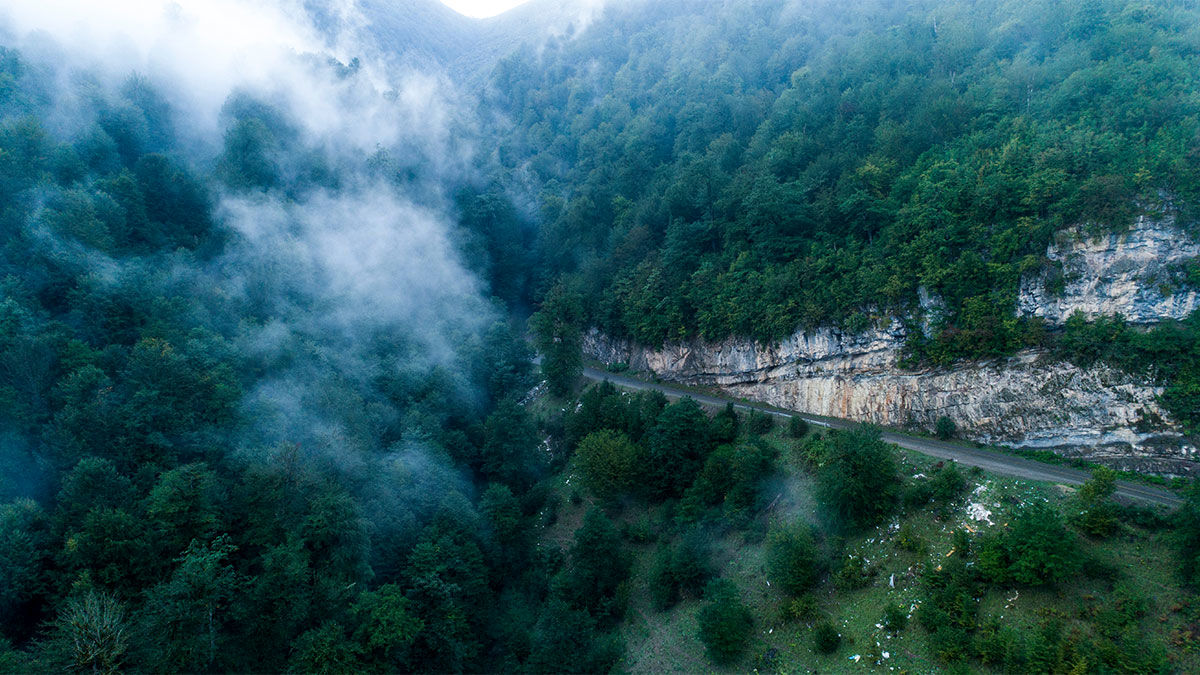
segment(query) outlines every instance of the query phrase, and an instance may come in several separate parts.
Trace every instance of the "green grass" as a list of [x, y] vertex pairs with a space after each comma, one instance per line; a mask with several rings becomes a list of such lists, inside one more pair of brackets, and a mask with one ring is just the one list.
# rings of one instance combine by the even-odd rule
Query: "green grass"
[[[894, 604], [908, 609], [921, 602], [921, 572], [942, 563], [951, 552], [953, 531], [965, 526], [974, 530], [976, 539], [992, 528], [1004, 527], [1017, 505], [1041, 499], [1066, 508], [1074, 491], [1054, 484], [1020, 480], [967, 468], [968, 492], [942, 519], [926, 507], [843, 541], [844, 550], [865, 556], [878, 571], [869, 588], [839, 592], [827, 578], [813, 595], [820, 612], [812, 621], [795, 621], [785, 610], [790, 600], [767, 582], [763, 534], [774, 519], [800, 519], [820, 525], [812, 478], [793, 451], [801, 442], [787, 437], [785, 426], [779, 423], [765, 438], [780, 449], [779, 473], [763, 486], [762, 504], [772, 504], [743, 529], [719, 528], [712, 541], [714, 567], [738, 586], [742, 599], [755, 615], [754, 635], [741, 660], [722, 669], [709, 662], [698, 636], [697, 616], [703, 599], [687, 596], [667, 611], [658, 611], [650, 600], [651, 569], [659, 542], [669, 542], [677, 531], [666, 506], [626, 502], [616, 519], [634, 529], [651, 530], [649, 540], [625, 542], [633, 555], [629, 608], [619, 631], [627, 647], [622, 669], [632, 672], [841, 672], [941, 672], [947, 667], [928, 656], [927, 635], [914, 614], [904, 629], [893, 633], [883, 627], [884, 608]], [[1149, 609], [1141, 625], [1166, 645], [1171, 669], [1181, 672], [1200, 672], [1200, 651], [1191, 639], [1170, 636], [1189, 635], [1185, 607], [1196, 600], [1180, 588], [1175, 570], [1175, 554], [1164, 534], [1123, 526], [1118, 534], [1099, 542], [1080, 537], [1087, 554], [1114, 567], [1139, 596], [1149, 599]], [[1108, 597], [1108, 582], [1080, 575], [1073, 583], [1050, 589], [991, 588], [980, 601], [981, 617], [1000, 616], [1005, 623], [1029, 632], [1048, 616], [1060, 617], [1068, 629], [1090, 631], [1089, 616]], [[558, 480], [561, 502], [558, 521], [544, 532], [543, 542], [566, 547], [584, 512], [596, 502], [588, 495], [573, 505], [569, 496], [579, 490], [569, 465]], [[821, 616], [831, 620], [844, 637], [840, 648], [829, 656], [814, 652], [811, 625]], [[899, 463], [908, 477], [930, 470], [937, 460], [897, 448]], [[912, 553], [897, 546], [897, 533], [903, 525], [928, 542], [927, 554]], [[966, 507], [974, 500], [992, 510], [992, 526], [970, 520]], [[546, 412], [567, 407], [568, 401], [546, 402]], [[973, 661], [971, 671], [990, 672]]]

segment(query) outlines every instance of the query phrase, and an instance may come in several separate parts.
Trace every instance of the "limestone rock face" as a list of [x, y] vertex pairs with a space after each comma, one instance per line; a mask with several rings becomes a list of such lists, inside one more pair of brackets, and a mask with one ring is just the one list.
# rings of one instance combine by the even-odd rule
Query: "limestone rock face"
[[1008, 358], [941, 369], [905, 370], [897, 366], [904, 334], [898, 322], [884, 329], [851, 336], [832, 329], [798, 333], [774, 346], [746, 340], [729, 339], [714, 343], [696, 340], [649, 348], [591, 331], [583, 340], [586, 355], [608, 363], [627, 363], [632, 370], [652, 372], [663, 379], [696, 385], [719, 387], [734, 395], [798, 411], [886, 425], [931, 430], [941, 415], [954, 419], [963, 437], [989, 443], [1052, 450], [1061, 454], [1101, 461], [1120, 468], [1180, 475], [1194, 473], [1196, 449], [1180, 434], [1155, 399], [1161, 390], [1125, 373], [1104, 366], [1082, 369], [1031, 349]]
[[1022, 315], [1043, 317], [1049, 324], [1062, 324], [1077, 309], [1089, 317], [1121, 314], [1132, 323], [1152, 323], [1166, 319], [1182, 319], [1200, 306], [1200, 296], [1195, 289], [1170, 289], [1167, 283], [1173, 270], [1184, 262], [1200, 255], [1200, 244], [1177, 227], [1172, 219], [1154, 220], [1141, 216], [1128, 232], [1091, 237], [1078, 227], [1061, 231], [1046, 252], [1049, 260], [1061, 264], [1064, 283], [1060, 293], [1048, 291], [1046, 274], [1022, 279], [1017, 309]]
[[[584, 354], [607, 363], [626, 363], [634, 371], [649, 371], [667, 380], [722, 388], [732, 394], [794, 410], [884, 425], [932, 430], [939, 416], [951, 417], [964, 437], [993, 444], [1048, 449], [1064, 455], [1096, 460], [1121, 468], [1169, 474], [1200, 474], [1197, 450], [1156, 401], [1161, 389], [1138, 377], [1101, 365], [1084, 369], [1036, 350], [1026, 350], [1010, 358], [956, 365], [948, 368], [911, 370], [899, 366], [906, 331], [898, 320], [889, 325], [856, 335], [829, 328], [797, 333], [771, 346], [736, 338], [711, 343], [700, 339], [649, 347], [612, 339], [594, 330], [585, 337]], [[1163, 283], [1181, 263], [1200, 255], [1200, 245], [1170, 221], [1140, 218], [1128, 232], [1089, 238], [1078, 227], [1060, 232], [1046, 257], [1061, 264], [1064, 282], [1056, 295], [1047, 291], [1047, 274], [1022, 280], [1017, 311], [1060, 325], [1077, 309], [1089, 316], [1123, 314], [1130, 322], [1144, 324], [1187, 316], [1200, 305], [1198, 292]], [[940, 300], [922, 289], [921, 308], [926, 321], [942, 310]]]

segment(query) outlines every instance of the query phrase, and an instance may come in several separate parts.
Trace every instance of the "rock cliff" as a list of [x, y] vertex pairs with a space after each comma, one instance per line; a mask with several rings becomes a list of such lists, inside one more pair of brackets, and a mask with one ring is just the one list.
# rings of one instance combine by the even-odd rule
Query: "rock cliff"
[[[1041, 316], [1050, 324], [1062, 324], [1077, 309], [1089, 317], [1120, 314], [1132, 323], [1152, 323], [1166, 319], [1182, 319], [1200, 306], [1200, 294], [1195, 289], [1173, 288], [1173, 277], [1181, 265], [1200, 255], [1200, 244], [1176, 227], [1170, 219], [1156, 221], [1143, 216], [1125, 233], [1090, 236], [1081, 228], [1071, 228], [1060, 232], [1045, 254], [1051, 263], [1061, 266], [1061, 283], [1050, 283], [1049, 275], [1043, 274], [1022, 279], [1017, 311], [1027, 316]], [[1047, 289], [1047, 285], [1060, 287], [1057, 293]]]
[[[939, 416], [950, 416], [966, 438], [994, 444], [1051, 450], [1066, 456], [1087, 458], [1120, 468], [1168, 474], [1200, 474], [1197, 451], [1156, 401], [1162, 390], [1150, 383], [1103, 365], [1084, 369], [1032, 349], [1009, 358], [936, 369], [908, 370], [898, 365], [906, 333], [898, 321], [889, 326], [854, 335], [830, 328], [798, 333], [770, 346], [739, 338], [712, 342], [697, 339], [653, 348], [612, 339], [594, 330], [584, 337], [584, 354], [606, 363], [627, 363], [632, 370], [651, 372], [667, 380], [721, 388], [735, 395], [789, 409], [892, 426], [932, 429]], [[1067, 232], [1046, 254], [1062, 263], [1069, 277], [1061, 295], [1050, 297], [1041, 278], [1023, 283], [1019, 311], [1061, 323], [1077, 308], [1091, 315], [1121, 313], [1132, 321], [1143, 323], [1185, 316], [1198, 304], [1195, 290], [1167, 295], [1147, 285], [1163, 268], [1200, 253], [1200, 247], [1170, 225], [1142, 220], [1128, 233], [1091, 240]]]

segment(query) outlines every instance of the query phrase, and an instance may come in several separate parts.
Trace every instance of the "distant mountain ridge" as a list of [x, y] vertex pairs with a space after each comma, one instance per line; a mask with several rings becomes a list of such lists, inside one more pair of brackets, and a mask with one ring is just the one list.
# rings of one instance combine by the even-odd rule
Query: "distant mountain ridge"
[[406, 57], [431, 60], [445, 66], [453, 75], [473, 80], [486, 76], [496, 61], [526, 44], [536, 45], [553, 36], [573, 33], [604, 5], [599, 0], [533, 0], [494, 17], [478, 19], [459, 14], [437, 0], [360, 0], [359, 9], [368, 23], [367, 32], [384, 52], [402, 54]]

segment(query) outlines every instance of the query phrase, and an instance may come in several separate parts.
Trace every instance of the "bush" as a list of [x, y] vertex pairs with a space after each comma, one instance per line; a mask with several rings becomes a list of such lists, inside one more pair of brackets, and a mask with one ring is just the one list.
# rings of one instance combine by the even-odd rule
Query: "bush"
[[1116, 472], [1106, 467], [1097, 467], [1093, 472], [1092, 477], [1081, 486], [1076, 495], [1074, 507], [1070, 520], [1073, 525], [1086, 535], [1098, 538], [1109, 537], [1118, 529], [1117, 506], [1111, 499], [1116, 489]]
[[773, 415], [758, 411], [752, 411], [748, 417], [747, 426], [748, 431], [754, 435], [764, 435], [770, 432], [774, 427], [775, 421]]
[[766, 543], [767, 549], [767, 565], [769, 578], [786, 593], [792, 596], [799, 596], [812, 589], [818, 584], [823, 566], [820, 561], [818, 548], [810, 529], [804, 525], [784, 526], [780, 525], [773, 528], [768, 534]]
[[705, 646], [710, 658], [717, 664], [726, 665], [735, 661], [745, 649], [753, 628], [753, 617], [750, 611], [740, 600], [736, 586], [728, 580], [720, 580], [710, 583], [705, 593], [707, 601], [700, 611], [698, 618], [700, 637]]
[[957, 429], [956, 423], [949, 416], [942, 416], [937, 419], [935, 425], [935, 433], [938, 438], [944, 440], [949, 440], [955, 436]]
[[789, 420], [787, 429], [789, 437], [796, 439], [802, 438], [808, 433], [810, 426], [807, 420], [797, 415], [793, 415]]
[[821, 654], [832, 654], [837, 650], [841, 643], [842, 637], [835, 627], [828, 621], [823, 620], [817, 623], [813, 629], [813, 644], [814, 650]]
[[1054, 584], [1072, 577], [1081, 568], [1077, 541], [1065, 527], [1060, 516], [1053, 508], [1042, 502], [1036, 502], [1019, 511], [1006, 531], [992, 535], [981, 545], [979, 556], [980, 567], [985, 576], [996, 582], [1026, 585]]
[[883, 624], [886, 629], [891, 632], [898, 632], [906, 627], [908, 619], [906, 610], [902, 606], [896, 605], [889, 605], [884, 612]]
[[819, 608], [816, 599], [810, 594], [807, 594], [791, 599], [784, 607], [785, 618], [788, 620], [807, 621], [817, 616]]
[[870, 565], [862, 555], [852, 555], [843, 559], [841, 566], [837, 569], [833, 576], [834, 584], [838, 590], [847, 591], [865, 588], [871, 585], [878, 572], [878, 568]]
[[909, 522], [903, 524], [898, 532], [895, 540], [896, 546], [902, 550], [908, 551], [919, 556], [927, 555], [929, 548], [927, 540], [919, 534], [916, 530]]

